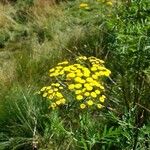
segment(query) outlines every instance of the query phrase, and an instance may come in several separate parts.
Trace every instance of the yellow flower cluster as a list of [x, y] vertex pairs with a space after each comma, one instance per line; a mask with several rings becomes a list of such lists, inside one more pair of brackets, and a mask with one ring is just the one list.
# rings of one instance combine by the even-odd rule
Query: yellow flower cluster
[[88, 10], [90, 9], [89, 5], [86, 3], [82, 3], [79, 5], [79, 9], [80, 8]]
[[108, 2], [107, 0], [106, 5], [110, 6], [114, 5], [113, 4], [111, 0], [109, 1]]
[[77, 58], [75, 63], [70, 65], [68, 61], [61, 62], [63, 63], [58, 63], [57, 66], [49, 70], [50, 74], [48, 75], [55, 80], [56, 80], [55, 83], [52, 83], [51, 86], [43, 87], [41, 90], [43, 97], [46, 97], [51, 100], [51, 104], [50, 107], [54, 108], [60, 105], [68, 103], [68, 102], [65, 98], [62, 93], [63, 93], [64, 89], [73, 94], [77, 103], [78, 103], [81, 109], [84, 109], [93, 106], [99, 108], [99, 109], [103, 107], [103, 104], [106, 98], [104, 94], [105, 88], [104, 88], [102, 79], [104, 76], [107, 77], [111, 74], [111, 71], [105, 68], [104, 63], [104, 61], [92, 56], [93, 57], [89, 57], [81, 56]]
[[49, 86], [46, 86], [41, 89], [40, 92], [40, 94], [41, 92], [43, 97], [47, 97], [51, 102], [51, 103], [50, 107], [54, 109], [56, 107], [60, 105], [66, 104], [65, 103], [66, 101], [61, 91], [64, 89], [63, 86], [62, 86], [58, 83], [53, 83]]
[[[96, 0], [97, 2], [102, 3], [103, 3], [108, 6], [113, 6], [113, 2], [114, 4], [113, 0]], [[79, 8], [85, 10], [90, 10], [89, 4], [87, 3], [80, 3]]]

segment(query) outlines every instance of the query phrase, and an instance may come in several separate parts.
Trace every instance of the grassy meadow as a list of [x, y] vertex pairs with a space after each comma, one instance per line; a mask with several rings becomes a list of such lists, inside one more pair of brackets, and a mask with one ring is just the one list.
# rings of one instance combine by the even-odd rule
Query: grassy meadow
[[150, 14], [150, 4], [148, 0], [67, 0], [0, 0], [0, 150], [150, 150]]

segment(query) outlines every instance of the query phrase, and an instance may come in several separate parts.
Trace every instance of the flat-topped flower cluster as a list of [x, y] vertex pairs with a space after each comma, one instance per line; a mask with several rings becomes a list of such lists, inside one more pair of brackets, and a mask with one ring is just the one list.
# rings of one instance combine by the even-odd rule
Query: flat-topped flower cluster
[[[113, 6], [113, 0], [96, 0], [97, 2], [101, 4], [105, 4], [107, 6]], [[90, 10], [91, 6], [89, 3], [85, 3], [83, 2], [79, 4], [79, 8], [82, 9], [86, 10]], [[93, 2], [94, 2], [94, 1], [93, 0]]]
[[71, 64], [67, 61], [62, 62], [57, 64], [57, 66], [49, 70], [49, 75], [52, 79], [53, 83], [52, 83], [48, 86], [43, 87], [40, 91], [40, 92], [44, 98], [45, 97], [49, 99], [50, 103], [50, 108], [56, 108], [62, 105], [66, 105], [70, 102], [67, 98], [67, 97], [66, 93], [70, 94], [70, 92], [72, 96], [71, 101], [72, 101], [76, 101], [81, 109], [83, 109], [91, 107], [102, 108], [106, 97], [104, 94], [105, 89], [103, 83], [103, 77], [108, 77], [111, 73], [111, 71], [104, 67], [104, 61], [92, 56], [92, 57], [81, 56], [76, 59], [74, 64]]

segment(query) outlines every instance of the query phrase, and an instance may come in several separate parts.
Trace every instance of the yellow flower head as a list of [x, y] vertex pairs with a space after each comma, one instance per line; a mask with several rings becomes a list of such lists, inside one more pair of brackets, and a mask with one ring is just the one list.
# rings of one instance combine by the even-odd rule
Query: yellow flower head
[[102, 107], [103, 109], [103, 105], [99, 104], [97, 104], [97, 108], [101, 109]]
[[96, 95], [97, 94], [100, 94], [101, 93], [100, 90], [95, 90]]
[[56, 103], [52, 103], [51, 106], [53, 109], [56, 108], [57, 104], [56, 106]]
[[93, 78], [89, 77], [85, 80], [88, 82], [93, 82]]
[[56, 92], [57, 90], [58, 92], [58, 88], [57, 88], [52, 89]]
[[72, 65], [71, 70], [75, 71], [76, 69], [77, 71], [77, 67], [73, 66]]
[[55, 102], [57, 103], [55, 104], [60, 105], [61, 103], [61, 101], [59, 100]]
[[85, 83], [84, 86], [85, 87], [87, 91], [92, 91], [93, 89], [92, 85], [90, 84], [92, 83]]
[[105, 5], [111, 6], [114, 4], [110, 1], [109, 1], [105, 3], [107, 4]]
[[49, 99], [51, 100], [51, 98], [52, 100], [54, 96], [53, 95], [49, 95], [48, 98]]
[[88, 4], [86, 3], [82, 3], [78, 6], [81, 8], [89, 7], [88, 6]]
[[60, 100], [61, 104], [65, 104], [66, 100], [63, 98], [61, 99]]
[[76, 90], [75, 93], [77, 95], [82, 93], [82, 91], [80, 90]]
[[53, 92], [52, 88], [51, 90], [48, 91], [49, 94], [52, 94]]
[[83, 109], [87, 108], [86, 107], [86, 105], [82, 103], [81, 105], [80, 103], [80, 108]]
[[91, 106], [94, 104], [92, 100], [88, 100], [87, 103], [90, 107]]
[[78, 69], [74, 72], [76, 73], [76, 77], [82, 77], [83, 75], [83, 74], [80, 69]]
[[43, 97], [46, 97], [47, 95], [47, 93], [45, 93], [44, 92]]
[[68, 87], [69, 90], [73, 90], [75, 87], [75, 85], [74, 84], [70, 84]]
[[90, 84], [86, 86], [85, 87], [87, 91], [92, 91], [93, 89], [93, 88]]
[[73, 73], [69, 73], [68, 75], [67, 73], [67, 78], [74, 78], [75, 76], [75, 74]]
[[70, 67], [67, 66], [62, 69], [67, 72], [70, 71]]
[[40, 91], [42, 92], [46, 90], [46, 87], [43, 87]]
[[58, 71], [64, 67], [61, 66], [57, 66], [56, 69]]
[[96, 98], [97, 96], [98, 95], [94, 92], [91, 92], [91, 97]]
[[99, 84], [100, 89], [104, 90], [104, 86], [100, 85]]
[[92, 76], [93, 79], [97, 80], [98, 78], [98, 76], [94, 74]]
[[90, 7], [88, 6], [84, 8], [87, 10], [90, 10]]
[[58, 87], [61, 85], [58, 83], [56, 83], [55, 86]]
[[92, 68], [91, 66], [91, 71], [97, 71], [97, 68], [93, 66]]
[[74, 81], [75, 79], [75, 82], [79, 82], [80, 84], [81, 79], [82, 81], [81, 77], [75, 77]]
[[103, 102], [105, 101], [106, 97], [107, 96], [103, 95], [99, 98], [100, 102], [104, 103]]
[[82, 89], [83, 94], [86, 90], [86, 88], [82, 88]]
[[47, 90], [51, 89], [51, 86], [47, 86], [49, 87], [46, 87], [46, 91]]
[[56, 70], [53, 68], [48, 71], [51, 73], [55, 71]]
[[78, 100], [82, 100], [83, 98], [83, 96], [81, 95], [77, 95], [76, 98]]
[[83, 70], [84, 73], [82, 74], [86, 77], [89, 77], [90, 76], [90, 72], [89, 69], [85, 68]]
[[63, 96], [60, 92], [56, 92], [56, 96], [59, 98], [63, 98]]
[[82, 84], [86, 82], [83, 78], [80, 82], [81, 84], [82, 82]]
[[63, 61], [65, 62], [58, 63], [58, 65], [65, 65], [69, 63], [68, 61]]
[[90, 93], [89, 92], [85, 92], [84, 95], [84, 96], [88, 96], [86, 97], [90, 96]]
[[[77, 60], [87, 60], [87, 57], [85, 56], [80, 56], [75, 60], [79, 61]], [[86, 3], [81, 3], [80, 6], [80, 8], [83, 8], [88, 7], [88, 4]]]
[[103, 72], [105, 76], [108, 76], [106, 77], [110, 76], [111, 72], [110, 70], [107, 70]]
[[60, 90], [64, 89], [61, 85], [59, 88], [60, 89], [62, 89]]
[[75, 88], [78, 89], [80, 89], [82, 86], [82, 84], [75, 84]]

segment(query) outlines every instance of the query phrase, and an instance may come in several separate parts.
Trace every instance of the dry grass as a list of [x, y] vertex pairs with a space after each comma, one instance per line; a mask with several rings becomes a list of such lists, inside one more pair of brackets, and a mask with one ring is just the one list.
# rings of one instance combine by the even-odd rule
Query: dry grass
[[16, 23], [13, 18], [12, 18], [10, 14], [14, 13], [13, 14], [15, 13], [15, 11], [14, 7], [9, 4], [7, 5], [2, 5], [0, 2], [0, 28], [7, 28], [11, 26], [12, 25], [16, 25]]
[[[15, 19], [13, 19], [11, 14], [15, 15], [17, 10], [13, 6], [9, 4], [5, 5], [0, 4], [0, 25], [1, 31], [6, 30], [10, 35], [10, 39], [7, 43], [3, 49], [1, 49], [0, 56], [4, 57], [2, 53], [9, 55], [10, 59], [1, 59], [0, 74], [0, 82], [4, 84], [4, 86], [12, 83], [12, 81], [16, 78], [17, 74], [16, 73], [16, 69], [21, 60], [18, 60], [22, 57], [27, 57], [24, 55], [24, 51], [29, 51], [29, 48], [32, 56], [26, 59], [30, 59], [27, 61], [29, 64], [33, 62], [36, 63], [42, 59], [46, 59], [51, 58], [52, 65], [54, 63], [54, 59], [58, 60], [59, 59], [64, 59], [65, 51], [69, 41], [74, 38], [76, 41], [82, 34], [82, 27], [80, 26], [72, 25], [72, 18], [68, 17], [65, 13], [63, 9], [64, 9], [62, 5], [56, 5], [51, 1], [42, 1], [38, 0], [34, 6], [29, 7], [26, 11], [31, 18], [27, 24], [22, 24], [18, 23]], [[39, 43], [38, 38], [38, 30], [40, 30], [47, 34], [49, 34], [52, 38], [49, 40], [45, 38], [42, 43]], [[24, 30], [24, 29], [28, 31], [29, 35], [29, 39], [25, 40], [21, 40], [21, 36], [17, 41], [16, 35]], [[34, 66], [30, 65], [29, 70], [34, 70]], [[26, 62], [22, 62], [22, 65], [24, 66]], [[13, 32], [9, 32], [10, 27]], [[35, 26], [37, 29], [35, 31]]]
[[16, 67], [15, 60], [12, 56], [11, 53], [10, 53], [6, 51], [7, 52], [0, 52], [0, 84], [3, 85], [8, 86], [12, 83], [16, 76]]

